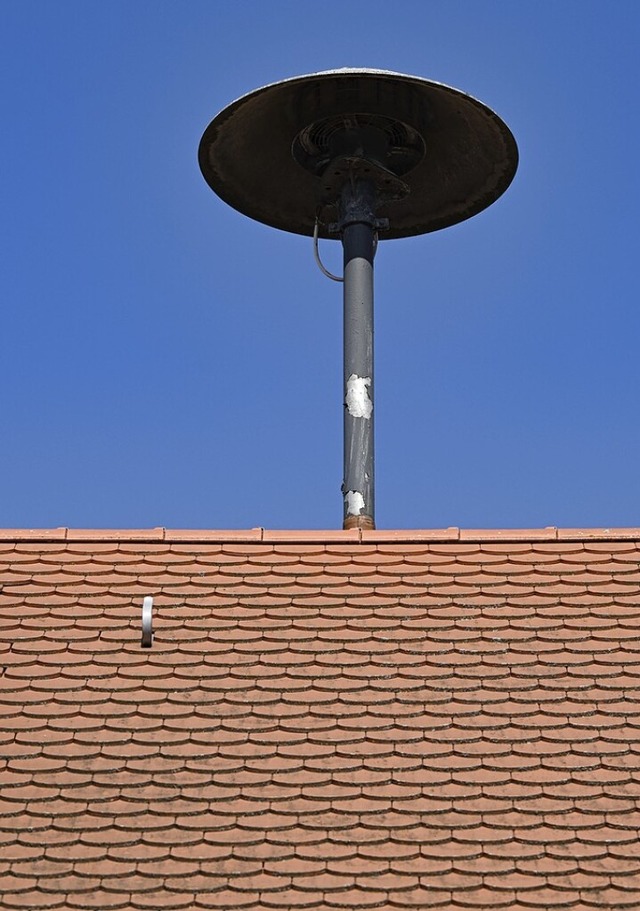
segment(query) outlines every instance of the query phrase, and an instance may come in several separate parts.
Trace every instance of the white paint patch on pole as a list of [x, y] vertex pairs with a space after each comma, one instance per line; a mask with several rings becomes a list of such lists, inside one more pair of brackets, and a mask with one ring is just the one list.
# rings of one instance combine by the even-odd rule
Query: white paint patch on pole
[[345, 500], [348, 514], [356, 516], [360, 515], [365, 506], [364, 496], [358, 491], [348, 491], [345, 495]]
[[347, 386], [345, 402], [350, 415], [357, 418], [362, 418], [370, 420], [373, 409], [373, 403], [370, 397], [368, 388], [371, 384], [371, 377], [360, 377], [355, 374], [351, 374], [347, 381]]

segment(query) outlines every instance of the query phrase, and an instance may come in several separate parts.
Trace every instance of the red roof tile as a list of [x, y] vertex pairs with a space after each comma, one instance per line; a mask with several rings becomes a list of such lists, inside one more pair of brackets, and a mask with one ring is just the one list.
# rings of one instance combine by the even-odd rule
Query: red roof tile
[[[0, 532], [0, 884], [6, 908], [205, 908], [283, 911], [330, 909], [585, 909], [637, 908], [640, 903], [640, 529], [368, 531], [172, 531], [161, 529], [130, 531], [17, 530]], [[142, 598], [154, 595], [154, 644], [140, 648]]]

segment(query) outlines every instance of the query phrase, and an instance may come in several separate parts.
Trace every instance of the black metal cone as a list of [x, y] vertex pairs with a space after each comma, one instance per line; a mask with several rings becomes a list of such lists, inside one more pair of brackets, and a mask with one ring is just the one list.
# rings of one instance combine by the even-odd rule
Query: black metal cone
[[[340, 115], [390, 118], [419, 133], [424, 142], [424, 158], [402, 178], [410, 190], [404, 198], [380, 204], [377, 215], [390, 218], [389, 229], [381, 233], [381, 239], [411, 236], [442, 229], [471, 217], [492, 204], [508, 187], [517, 169], [518, 153], [514, 138], [504, 122], [487, 106], [459, 90], [417, 77], [377, 70], [346, 69], [296, 77], [261, 88], [228, 105], [208, 126], [199, 145], [199, 165], [208, 184], [224, 201], [245, 215], [271, 226], [298, 234], [311, 235], [322, 196], [322, 181], [294, 159], [293, 148], [299, 134], [312, 124]], [[320, 226], [320, 236], [330, 237], [325, 224]], [[325, 205], [323, 213], [325, 222], [332, 216]]]

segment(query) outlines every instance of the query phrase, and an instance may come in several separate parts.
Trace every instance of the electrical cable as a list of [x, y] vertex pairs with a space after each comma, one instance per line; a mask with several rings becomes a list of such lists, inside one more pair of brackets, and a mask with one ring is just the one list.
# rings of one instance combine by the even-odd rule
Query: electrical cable
[[337, 276], [326, 269], [321, 260], [319, 253], [318, 235], [319, 233], [319, 221], [316, 216], [313, 235], [314, 249], [314, 258], [321, 272], [327, 277], [332, 280], [340, 283], [344, 283], [344, 277]]
[[[337, 276], [326, 269], [321, 260], [319, 252], [319, 219], [316, 217], [313, 236], [314, 256], [316, 262], [321, 272], [327, 277], [332, 280], [340, 283], [344, 283], [344, 277]], [[373, 254], [374, 258], [377, 251], [378, 241], [378, 234], [376, 230], [374, 237], [374, 241]]]

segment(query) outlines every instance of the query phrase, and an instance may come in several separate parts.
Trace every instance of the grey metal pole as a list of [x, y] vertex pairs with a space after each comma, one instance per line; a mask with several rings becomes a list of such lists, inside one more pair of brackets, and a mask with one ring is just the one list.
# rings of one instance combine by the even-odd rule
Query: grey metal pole
[[374, 419], [373, 412], [374, 390], [373, 360], [373, 262], [375, 247], [375, 189], [369, 181], [357, 180], [345, 186], [342, 193], [340, 225], [344, 255], [344, 475], [342, 490], [344, 497], [344, 528], [375, 528], [374, 489]]

